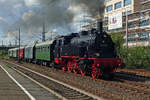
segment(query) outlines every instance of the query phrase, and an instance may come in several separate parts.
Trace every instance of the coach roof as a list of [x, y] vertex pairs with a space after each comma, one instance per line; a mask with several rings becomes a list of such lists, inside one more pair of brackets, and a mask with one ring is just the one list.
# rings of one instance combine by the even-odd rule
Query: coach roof
[[34, 44], [32, 45], [28, 45], [24, 48], [28, 48], [32, 47], [32, 48], [36, 45]]
[[36, 46], [48, 45], [52, 44], [55, 40], [54, 39], [49, 41], [38, 43], [37, 42]]

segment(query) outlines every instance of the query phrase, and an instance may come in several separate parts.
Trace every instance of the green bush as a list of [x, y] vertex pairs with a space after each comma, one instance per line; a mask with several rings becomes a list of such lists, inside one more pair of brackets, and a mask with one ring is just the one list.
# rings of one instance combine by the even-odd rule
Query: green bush
[[8, 58], [8, 50], [0, 50], [0, 58]]
[[125, 68], [130, 68], [135, 69], [135, 68], [139, 69], [143, 69], [150, 70], [150, 48], [149, 46], [145, 47], [136, 47], [128, 48], [128, 52], [127, 53], [126, 47], [123, 46], [124, 42], [125, 42], [123, 38], [123, 33], [111, 33], [112, 40], [113, 40], [115, 44], [115, 48], [119, 57], [122, 59], [123, 63], [128, 67]]
[[148, 69], [146, 68], [150, 66], [150, 47], [135, 47], [133, 48], [129, 48], [128, 53], [128, 62], [126, 62], [126, 65], [129, 66], [135, 66], [135, 68], [144, 69]]
[[117, 53], [117, 55], [121, 58], [122, 58], [123, 63], [127, 62], [126, 61], [125, 57], [126, 59], [126, 50], [123, 45], [124, 42], [123, 37], [123, 33], [119, 32], [120, 33], [111, 33], [111, 35], [112, 39], [115, 44], [115, 49]]

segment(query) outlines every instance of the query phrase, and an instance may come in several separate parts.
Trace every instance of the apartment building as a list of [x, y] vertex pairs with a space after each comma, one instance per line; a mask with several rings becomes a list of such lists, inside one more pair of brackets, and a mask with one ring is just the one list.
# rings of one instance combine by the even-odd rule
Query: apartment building
[[[125, 35], [126, 31], [126, 13], [128, 16], [128, 41], [129, 47], [138, 46], [145, 46], [150, 45], [150, 0], [105, 0], [105, 8], [104, 19], [104, 27], [107, 32], [115, 32], [122, 31]], [[108, 29], [109, 24], [108, 23], [108, 17], [118, 13], [122, 13], [122, 26], [121, 28], [111, 29], [113, 30]], [[124, 36], [124, 39], [126, 39], [126, 36]]]
[[135, 8], [134, 10], [134, 0], [105, 0], [105, 10], [104, 17], [108, 17], [115, 13], [120, 13], [121, 11], [124, 15], [126, 12], [130, 13], [134, 12]]

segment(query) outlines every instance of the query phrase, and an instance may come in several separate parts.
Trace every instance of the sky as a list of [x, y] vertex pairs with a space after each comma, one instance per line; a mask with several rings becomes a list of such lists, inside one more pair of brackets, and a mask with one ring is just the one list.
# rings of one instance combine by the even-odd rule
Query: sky
[[[27, 45], [32, 44], [35, 40], [41, 41], [41, 36], [43, 24], [45, 24], [46, 30], [46, 39], [50, 38], [51, 36], [62, 35], [66, 35], [72, 32], [77, 32], [81, 30], [80, 26], [88, 22], [92, 22], [94, 21], [93, 17], [100, 12], [102, 15], [104, 8], [103, 0], [0, 0], [0, 46], [2, 39], [4, 44], [10, 44], [8, 43], [14, 44], [17, 39], [18, 41], [18, 31], [20, 27], [21, 33], [21, 43]], [[96, 5], [99, 3], [101, 5]], [[98, 11], [99, 7], [101, 9]]]

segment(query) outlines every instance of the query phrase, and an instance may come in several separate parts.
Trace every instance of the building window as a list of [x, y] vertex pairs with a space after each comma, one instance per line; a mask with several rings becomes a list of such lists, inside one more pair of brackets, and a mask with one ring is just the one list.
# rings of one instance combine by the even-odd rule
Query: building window
[[128, 34], [128, 42], [136, 42], [136, 37], [137, 33], [132, 33]]
[[121, 8], [122, 4], [121, 0], [120, 2], [115, 3], [115, 9]]
[[136, 38], [130, 38], [129, 37], [128, 42], [136, 42]]
[[140, 18], [139, 23], [139, 27], [146, 26], [148, 26], [150, 23], [149, 19], [145, 20], [141, 20]]
[[141, 41], [148, 41], [149, 39], [149, 33], [147, 32], [141, 32], [143, 33], [138, 33], [139, 39]]
[[108, 20], [108, 17], [104, 17], [104, 21]]
[[127, 6], [132, 4], [132, 1], [130, 0], [124, 0], [124, 6]]
[[129, 35], [128, 33], [128, 38], [135, 38], [136, 37], [136, 33], [130, 33]]
[[111, 5], [110, 5], [106, 7], [106, 11], [108, 12], [113, 10], [113, 6]]
[[131, 14], [132, 12], [132, 10], [130, 10], [126, 12], [128, 13], [126, 14]]
[[136, 26], [136, 22], [130, 22], [132, 23], [128, 23], [128, 28], [135, 28]]
[[123, 17], [125, 14], [126, 16], [126, 12], [122, 12]]
[[121, 13], [123, 14], [123, 16], [127, 14], [127, 15], [132, 13], [132, 10], [130, 10], [126, 12]]

